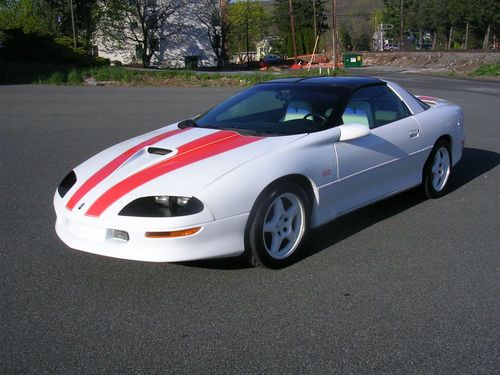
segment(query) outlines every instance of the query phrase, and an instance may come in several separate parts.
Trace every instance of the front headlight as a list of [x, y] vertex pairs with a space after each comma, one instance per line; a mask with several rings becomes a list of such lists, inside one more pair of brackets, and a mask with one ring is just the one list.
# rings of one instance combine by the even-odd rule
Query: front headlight
[[163, 196], [155, 196], [155, 202], [165, 207], [169, 207], [170, 208], [176, 206], [183, 206], [187, 204], [191, 198], [190, 197], [172, 196], [167, 196], [161, 195]]
[[192, 215], [201, 212], [204, 208], [203, 203], [196, 198], [192, 197], [173, 196], [163, 195], [161, 196], [154, 196], [138, 198], [125, 206], [119, 213], [120, 216], [151, 217], [174, 217]]

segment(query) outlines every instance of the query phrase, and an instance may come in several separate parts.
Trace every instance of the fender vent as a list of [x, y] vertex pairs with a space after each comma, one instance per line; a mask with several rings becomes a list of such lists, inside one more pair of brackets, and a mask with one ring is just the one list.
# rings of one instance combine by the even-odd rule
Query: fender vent
[[172, 152], [171, 150], [161, 148], [153, 147], [148, 147], [147, 151], [149, 152], [147, 153], [158, 155], [166, 155]]

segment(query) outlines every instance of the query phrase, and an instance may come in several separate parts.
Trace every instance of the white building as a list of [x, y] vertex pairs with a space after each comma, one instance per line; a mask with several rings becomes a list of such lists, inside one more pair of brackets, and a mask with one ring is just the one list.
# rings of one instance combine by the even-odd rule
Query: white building
[[[160, 49], [152, 57], [151, 64], [164, 67], [175, 68], [213, 66], [217, 66], [217, 58], [210, 41], [208, 27], [199, 19], [209, 12], [205, 0], [192, 0], [184, 2], [159, 30], [157, 37]], [[98, 50], [98, 55], [113, 61], [117, 60], [125, 64], [141, 62], [141, 46], [129, 41], [121, 43], [102, 32], [96, 37], [96, 43]], [[162, 0], [148, 0], [150, 11], [154, 13], [155, 5]], [[133, 24], [134, 29], [139, 27]]]

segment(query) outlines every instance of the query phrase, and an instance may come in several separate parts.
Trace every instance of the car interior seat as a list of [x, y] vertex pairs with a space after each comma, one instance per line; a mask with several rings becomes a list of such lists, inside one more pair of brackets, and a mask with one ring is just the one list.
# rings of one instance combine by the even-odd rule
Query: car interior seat
[[364, 101], [351, 101], [346, 108], [342, 116], [343, 123], [345, 124], [356, 123], [368, 126], [369, 128], [371, 122], [369, 118], [371, 114], [371, 108], [369, 103]]

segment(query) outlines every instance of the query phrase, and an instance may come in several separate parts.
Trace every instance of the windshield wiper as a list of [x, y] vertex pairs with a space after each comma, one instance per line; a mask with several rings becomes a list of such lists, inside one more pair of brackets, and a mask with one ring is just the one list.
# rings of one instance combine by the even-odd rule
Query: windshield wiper
[[193, 127], [201, 127], [192, 119], [187, 119], [178, 123], [178, 127], [179, 129], [183, 129]]
[[282, 133], [273, 131], [257, 130], [253, 129], [239, 128], [224, 128], [224, 130], [227, 130], [234, 131], [242, 135], [247, 136], [259, 136], [268, 137], [285, 135], [287, 135]]

